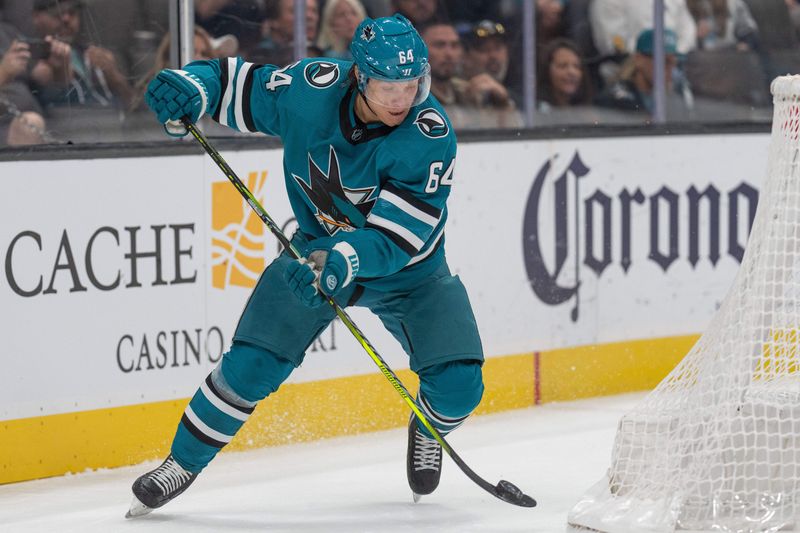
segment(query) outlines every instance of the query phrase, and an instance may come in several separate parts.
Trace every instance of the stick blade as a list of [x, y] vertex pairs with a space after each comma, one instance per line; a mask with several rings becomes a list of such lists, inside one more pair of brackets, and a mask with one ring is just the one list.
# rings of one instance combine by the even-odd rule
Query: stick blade
[[513, 484], [505, 480], [501, 480], [495, 487], [495, 495], [500, 499], [514, 505], [532, 508], [536, 506], [537, 502], [531, 497], [525, 494], [517, 487]]

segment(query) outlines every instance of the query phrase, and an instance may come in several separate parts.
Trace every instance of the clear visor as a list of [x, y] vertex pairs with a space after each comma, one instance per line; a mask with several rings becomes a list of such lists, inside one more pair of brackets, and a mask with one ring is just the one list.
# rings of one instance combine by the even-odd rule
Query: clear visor
[[422, 103], [429, 95], [431, 82], [430, 67], [426, 65], [423, 74], [416, 78], [404, 80], [386, 80], [375, 78], [368, 78], [364, 92], [364, 96], [372, 103], [379, 105], [394, 111], [404, 110]]

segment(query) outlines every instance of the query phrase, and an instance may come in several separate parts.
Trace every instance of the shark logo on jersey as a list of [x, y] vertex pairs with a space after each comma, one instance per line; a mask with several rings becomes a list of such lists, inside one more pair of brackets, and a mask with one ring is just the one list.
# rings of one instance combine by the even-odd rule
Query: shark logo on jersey
[[293, 174], [294, 179], [317, 210], [316, 216], [320, 223], [331, 236], [340, 230], [351, 231], [357, 228], [363, 227], [376, 199], [369, 199], [376, 188], [372, 187], [361, 189], [351, 189], [342, 187], [338, 157], [332, 145], [329, 153], [328, 172], [327, 176], [313, 160], [309, 152], [308, 156], [310, 185], [302, 178]]
[[312, 87], [320, 89], [329, 87], [335, 83], [339, 77], [339, 68], [338, 64], [324, 61], [317, 61], [308, 64], [304, 70], [305, 79]]
[[432, 108], [427, 108], [419, 112], [414, 122], [425, 136], [432, 138], [438, 138], [446, 136], [449, 132], [449, 128], [445, 119], [438, 111]]
[[371, 41], [375, 38], [375, 34], [372, 25], [366, 25], [362, 31], [362, 33], [361, 38], [367, 42]]

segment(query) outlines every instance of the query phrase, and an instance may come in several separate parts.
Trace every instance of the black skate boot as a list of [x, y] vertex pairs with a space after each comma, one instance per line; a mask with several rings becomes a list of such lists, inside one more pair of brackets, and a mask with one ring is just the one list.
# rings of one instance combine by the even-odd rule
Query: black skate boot
[[409, 485], [413, 493], [414, 501], [418, 503], [420, 496], [430, 494], [436, 489], [440, 481], [441, 471], [442, 447], [436, 440], [428, 437], [421, 432], [418, 427], [416, 418], [413, 414], [409, 423], [408, 434], [407, 465], [407, 474]]
[[198, 476], [182, 468], [170, 454], [159, 467], [141, 476], [134, 482], [132, 489], [134, 496], [130, 509], [126, 515], [126, 518], [138, 517], [149, 513], [154, 509], [162, 506], [184, 492]]

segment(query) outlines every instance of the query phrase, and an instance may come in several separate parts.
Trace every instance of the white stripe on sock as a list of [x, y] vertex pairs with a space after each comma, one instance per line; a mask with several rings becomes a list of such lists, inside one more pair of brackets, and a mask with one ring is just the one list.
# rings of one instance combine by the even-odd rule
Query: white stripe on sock
[[224, 413], [243, 422], [249, 418], [249, 414], [240, 411], [226, 403], [215, 394], [208, 386], [204, 380], [200, 385], [200, 389], [208, 401], [218, 409]]
[[232, 436], [226, 435], [211, 428], [202, 421], [193, 411], [190, 406], [186, 407], [185, 414], [195, 427], [207, 436], [217, 441], [227, 443], [234, 437]]

